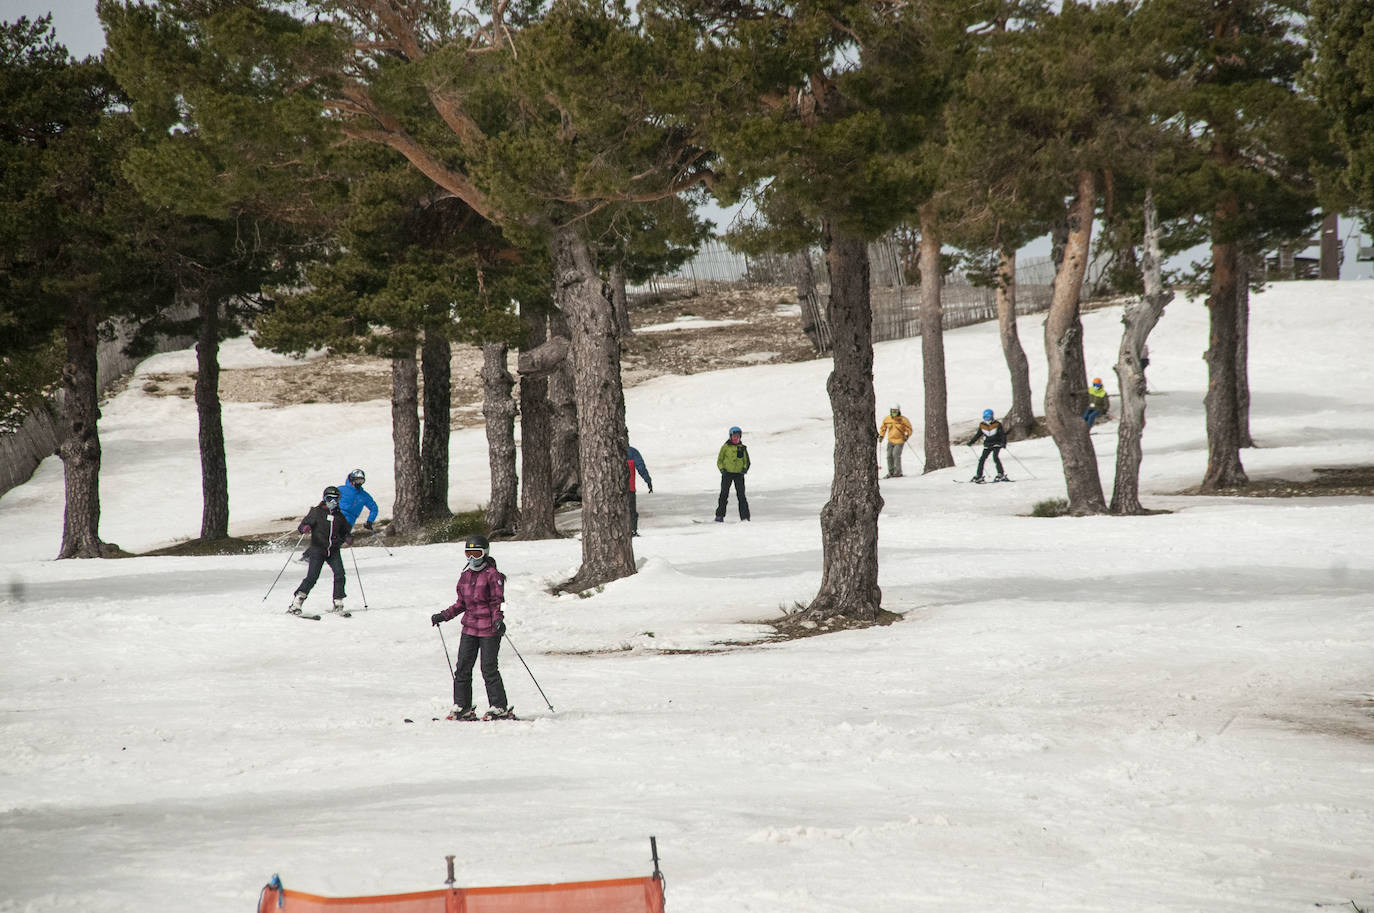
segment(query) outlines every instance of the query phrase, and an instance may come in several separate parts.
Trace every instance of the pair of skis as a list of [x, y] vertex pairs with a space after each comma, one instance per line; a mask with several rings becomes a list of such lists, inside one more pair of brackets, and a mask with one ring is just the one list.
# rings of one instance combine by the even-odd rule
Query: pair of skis
[[[323, 619], [321, 614], [307, 614], [299, 610], [288, 610], [286, 614], [302, 619], [319, 621]], [[337, 615], [344, 618], [352, 618], [352, 613], [348, 611], [336, 612], [332, 611], [328, 614]]]

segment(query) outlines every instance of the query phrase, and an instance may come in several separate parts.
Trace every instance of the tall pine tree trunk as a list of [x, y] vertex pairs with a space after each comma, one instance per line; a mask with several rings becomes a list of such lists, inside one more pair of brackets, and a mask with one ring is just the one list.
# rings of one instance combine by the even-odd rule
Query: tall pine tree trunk
[[1250, 273], [1253, 256], [1243, 249], [1238, 253], [1237, 268], [1237, 337], [1236, 360], [1237, 392], [1237, 420], [1239, 447], [1249, 448], [1255, 446], [1250, 430], [1250, 390], [1248, 380], [1248, 333], [1250, 310]]
[[[928, 203], [920, 208], [921, 235], [919, 249], [921, 278], [920, 293], [920, 314], [924, 401], [924, 446], [925, 462], [923, 472], [927, 473], [955, 465], [950, 448], [945, 358], [943, 343], [943, 316], [941, 292], [940, 240], [935, 206]], [[864, 289], [867, 300], [867, 266], [865, 262]]]
[[[581, 500], [581, 467], [578, 426], [578, 408], [572, 360], [570, 356], [553, 370], [548, 379], [548, 397], [552, 410], [553, 431], [551, 444], [554, 475], [555, 503]], [[571, 343], [568, 321], [561, 312], [550, 316], [550, 333]]]
[[999, 252], [996, 293], [999, 332], [1005, 361], [1009, 372], [1013, 403], [1001, 419], [1009, 440], [1023, 440], [1030, 434], [1034, 421], [1032, 398], [1029, 376], [1028, 359], [1019, 339], [1016, 317], [1016, 252], [1012, 249]]
[[636, 573], [630, 530], [628, 493], [625, 481], [625, 455], [628, 445], [620, 370], [620, 346], [610, 302], [605, 298], [587, 243], [574, 226], [555, 229], [552, 250], [555, 279], [555, 302], [566, 318], [570, 334], [570, 356], [575, 384], [582, 501], [582, 565], [572, 579], [558, 586], [563, 591], [583, 590]]
[[417, 533], [421, 526], [422, 487], [420, 456], [420, 425], [418, 411], [418, 367], [413, 346], [392, 357], [392, 427], [395, 498], [389, 531], [402, 536]]
[[884, 502], [879, 492], [877, 468], [873, 455], [877, 445], [873, 375], [872, 323], [867, 245], [863, 239], [838, 233], [827, 223], [827, 254], [831, 283], [828, 317], [832, 336], [833, 368], [827, 382], [834, 432], [832, 495], [821, 511], [823, 574], [819, 591], [804, 614], [817, 620], [839, 616], [860, 620], [875, 620], [881, 608], [881, 591], [878, 585], [878, 518]]
[[485, 343], [482, 348], [484, 360], [482, 372], [484, 396], [483, 410], [488, 448], [490, 481], [490, 498], [486, 513], [487, 525], [493, 535], [509, 536], [515, 532], [519, 521], [517, 501], [516, 452], [514, 436], [515, 403], [511, 393], [515, 383], [507, 368], [507, 346], [502, 343]]
[[220, 369], [218, 362], [220, 323], [218, 300], [210, 289], [200, 289], [198, 303], [199, 327], [196, 347], [198, 374], [193, 388], [198, 417], [203, 506], [200, 538], [206, 540], [227, 538], [228, 533], [229, 505], [225, 443], [222, 422], [222, 410], [218, 389]]
[[63, 537], [58, 558], [101, 558], [105, 547], [98, 534], [100, 513], [99, 480], [101, 453], [97, 425], [100, 414], [98, 406], [97, 371], [98, 322], [93, 308], [79, 296], [73, 302], [65, 326], [66, 360], [62, 370], [63, 410], [63, 439], [58, 451], [64, 465], [65, 505]]
[[615, 326], [621, 339], [628, 339], [633, 335], [628, 312], [628, 299], [626, 287], [626, 274], [623, 262], [617, 262], [611, 266], [609, 278], [610, 300], [612, 305]]
[[1045, 405], [1046, 421], [1061, 458], [1071, 513], [1075, 515], [1099, 514], [1106, 510], [1095, 453], [1086, 424], [1077, 405], [1083, 383], [1083, 342], [1079, 311], [1080, 297], [1088, 263], [1096, 189], [1095, 175], [1089, 170], [1078, 174], [1076, 195], [1070, 206], [1067, 224], [1068, 231], [1061, 265], [1054, 278], [1051, 305], [1045, 324], [1044, 338], [1048, 365]]
[[451, 343], [447, 336], [440, 331], [426, 330], [421, 353], [421, 368], [423, 376], [423, 422], [420, 455], [422, 489], [420, 514], [427, 520], [446, 518], [451, 515], [447, 499], [449, 486], [451, 420]]
[[1139, 471], [1142, 460], [1142, 436], [1146, 421], [1146, 380], [1143, 355], [1148, 337], [1174, 294], [1162, 286], [1160, 239], [1163, 231], [1158, 224], [1152, 189], [1147, 190], [1144, 207], [1144, 240], [1141, 266], [1145, 291], [1140, 300], [1127, 304], [1123, 316], [1124, 327], [1116, 368], [1120, 398], [1117, 454], [1110, 512], [1119, 515], [1137, 515], [1145, 512], [1139, 500]]
[[[1209, 347], [1205, 355], [1209, 375], [1208, 390], [1204, 399], [1208, 442], [1208, 465], [1200, 489], [1206, 492], [1246, 485], [1248, 479], [1241, 464], [1237, 367], [1238, 331], [1237, 244], [1232, 241], [1213, 240], [1212, 249], [1213, 268], [1207, 305], [1209, 309]], [[1238, 213], [1238, 201], [1232, 196], [1219, 205], [1214, 217], [1216, 227], [1226, 226]]]
[[525, 373], [523, 362], [525, 353], [538, 349], [547, 340], [549, 319], [547, 314], [530, 315], [522, 312], [522, 322], [525, 328], [525, 349], [522, 353], [519, 390], [521, 438], [521, 469], [519, 539], [546, 539], [558, 537], [555, 521], [555, 498], [553, 480], [552, 439], [553, 433], [552, 410], [548, 397], [548, 372]]

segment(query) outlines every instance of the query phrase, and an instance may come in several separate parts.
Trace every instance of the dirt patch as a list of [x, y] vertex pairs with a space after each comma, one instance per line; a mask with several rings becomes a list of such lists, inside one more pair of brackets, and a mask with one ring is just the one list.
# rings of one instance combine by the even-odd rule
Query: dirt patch
[[[1374, 496], [1374, 466], [1356, 466], [1352, 467], [1313, 467], [1313, 478], [1302, 481], [1292, 481], [1281, 479], [1256, 480], [1243, 487], [1223, 489], [1204, 493], [1209, 496], [1284, 498], [1315, 497], [1357, 496], [1369, 497]], [[1204, 495], [1197, 486], [1176, 493], [1180, 495]]]
[[[802, 332], [794, 288], [782, 286], [731, 287], [706, 294], [677, 298], [653, 297], [630, 303], [632, 329], [671, 323], [682, 318], [740, 321], [722, 327], [692, 327], [634, 334], [625, 342], [622, 363], [622, 380], [627, 388], [665, 374], [687, 374], [762, 363], [772, 364], [810, 360], [817, 356]], [[351, 403], [391, 399], [391, 367], [389, 359], [358, 355], [322, 356], [297, 365], [221, 370], [219, 389], [222, 402], [263, 403], [278, 407], [315, 403]], [[474, 346], [459, 346], [454, 349], [451, 366], [452, 382], [451, 428], [481, 426], [483, 353]], [[194, 373], [161, 372], [139, 378], [145, 394], [189, 399], [194, 395]], [[511, 353], [509, 367], [514, 374], [516, 353]]]

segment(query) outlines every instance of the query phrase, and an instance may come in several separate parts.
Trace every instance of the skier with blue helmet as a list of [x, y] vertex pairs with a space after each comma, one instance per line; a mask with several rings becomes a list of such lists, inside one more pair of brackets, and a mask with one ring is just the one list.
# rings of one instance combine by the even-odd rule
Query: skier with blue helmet
[[982, 416], [982, 420], [975, 434], [965, 443], [972, 448], [981, 438], [984, 446], [975, 475], [970, 481], [980, 484], [984, 482], [984, 466], [990, 454], [998, 471], [993, 482], [1010, 481], [1005, 473], [998, 452], [1007, 445], [1006, 431], [995, 418], [994, 410], [984, 409]]

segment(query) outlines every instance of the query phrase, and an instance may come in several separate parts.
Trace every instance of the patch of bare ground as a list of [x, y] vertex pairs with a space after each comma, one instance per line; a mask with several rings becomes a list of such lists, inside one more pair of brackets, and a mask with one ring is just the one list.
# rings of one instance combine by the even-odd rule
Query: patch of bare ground
[[902, 619], [902, 615], [880, 609], [874, 619], [854, 619], [846, 617], [834, 617], [819, 621], [806, 618], [799, 605], [798, 610], [786, 615], [782, 619], [763, 623], [774, 627], [776, 634], [772, 641], [788, 641], [848, 630], [859, 630], [873, 627], [890, 625]]
[[1300, 715], [1290, 714], [1266, 714], [1265, 718], [1297, 730], [1374, 744], [1374, 694], [1365, 693], [1346, 699], [1336, 706], [1315, 714]]
[[[1205, 493], [1210, 496], [1285, 498], [1355, 496], [1374, 497], [1374, 465], [1348, 467], [1313, 467], [1312, 478], [1300, 481], [1277, 479], [1253, 480], [1243, 487], [1222, 489]], [[1176, 492], [1180, 495], [1203, 495], [1197, 486]]]
[[[665, 374], [686, 374], [761, 363], [785, 363], [812, 359], [817, 356], [802, 332], [795, 290], [787, 286], [730, 286], [686, 297], [650, 297], [630, 302], [631, 329], [671, 323], [682, 318], [740, 321], [717, 327], [685, 327], [632, 335], [624, 343], [621, 375], [627, 388]], [[391, 367], [389, 359], [359, 355], [329, 355], [310, 359], [296, 365], [221, 370], [219, 390], [223, 402], [263, 403], [278, 407], [315, 403], [349, 403], [391, 399]], [[453, 351], [451, 428], [481, 426], [482, 354], [478, 347], [458, 346]], [[192, 398], [196, 374], [162, 372], [138, 378], [147, 395]], [[509, 366], [514, 374], [516, 353], [512, 352]]]

